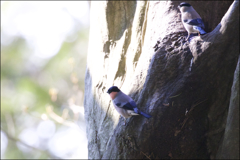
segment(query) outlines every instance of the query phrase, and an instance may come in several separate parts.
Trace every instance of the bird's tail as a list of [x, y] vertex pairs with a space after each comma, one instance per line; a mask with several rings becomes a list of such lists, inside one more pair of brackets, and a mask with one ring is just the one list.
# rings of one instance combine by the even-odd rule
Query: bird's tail
[[141, 111], [139, 111], [139, 114], [147, 118], [150, 118], [153, 117]]
[[205, 31], [204, 30], [204, 29], [198, 26], [194, 26], [194, 29], [198, 30], [201, 35], [204, 34], [208, 33]]

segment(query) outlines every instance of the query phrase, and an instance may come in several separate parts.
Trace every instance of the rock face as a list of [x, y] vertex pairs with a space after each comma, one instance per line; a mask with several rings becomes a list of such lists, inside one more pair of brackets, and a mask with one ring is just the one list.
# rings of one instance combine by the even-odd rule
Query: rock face
[[[235, 136], [239, 133], [236, 111], [240, 109], [235, 97], [239, 97], [239, 89], [236, 85], [237, 73], [236, 68], [239, 55], [239, 1], [213, 2], [189, 2], [201, 16], [206, 25], [207, 35], [193, 37], [189, 43], [184, 41], [187, 34], [182, 24], [180, 12], [177, 7], [180, 2], [172, 1], [149, 2], [139, 1], [118, 1], [98, 2], [91, 2], [91, 22], [89, 47], [85, 83], [85, 97], [84, 104], [87, 127], [89, 159], [145, 158], [149, 159], [164, 158], [214, 158], [219, 157], [226, 158], [231, 154], [233, 158], [239, 157], [235, 150], [224, 150], [229, 147], [240, 147], [234, 141], [240, 138]], [[131, 117], [127, 121], [127, 126], [123, 126], [123, 120], [114, 108], [106, 91], [114, 84], [136, 101], [138, 108], [153, 116], [148, 120], [140, 116]], [[169, 106], [162, 105], [169, 102]]]

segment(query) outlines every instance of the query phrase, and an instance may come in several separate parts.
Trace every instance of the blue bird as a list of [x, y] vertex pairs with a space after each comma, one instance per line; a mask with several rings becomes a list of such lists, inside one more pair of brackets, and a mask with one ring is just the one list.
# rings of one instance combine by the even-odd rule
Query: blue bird
[[205, 32], [204, 29], [205, 27], [201, 17], [200, 16], [195, 10], [189, 3], [183, 2], [177, 7], [179, 8], [181, 12], [182, 22], [184, 26], [188, 33], [188, 36], [186, 40], [188, 40], [188, 39], [192, 32], [193, 33], [198, 33], [199, 36], [203, 34], [206, 34], [206, 30]]
[[139, 110], [138, 109], [136, 104], [134, 100], [130, 97], [122, 92], [118, 87], [114, 86], [113, 86], [109, 88], [107, 92], [110, 96], [112, 100], [113, 104], [115, 108], [122, 117], [124, 117], [124, 126], [126, 123], [126, 118], [128, 118], [134, 115], [141, 115], [147, 118], [149, 118], [153, 117]]

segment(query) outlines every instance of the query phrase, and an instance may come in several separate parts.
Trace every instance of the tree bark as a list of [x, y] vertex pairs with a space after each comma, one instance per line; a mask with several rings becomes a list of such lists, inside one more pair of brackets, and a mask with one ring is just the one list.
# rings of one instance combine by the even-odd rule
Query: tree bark
[[240, 55], [239, 57], [237, 67], [234, 74], [234, 78], [233, 85], [231, 91], [231, 95], [229, 109], [227, 117], [227, 122], [225, 128], [225, 130], [223, 138], [223, 142], [221, 142], [221, 144], [217, 154], [217, 159], [239, 159], [239, 83], [240, 59]]
[[[239, 158], [238, 150], [240, 146], [234, 141], [239, 139], [238, 115], [234, 113], [240, 109], [236, 99], [239, 95], [239, 88], [236, 84], [239, 71], [235, 72], [239, 55], [239, 1], [232, 2], [228, 1], [224, 2], [217, 1], [199, 2], [194, 1], [189, 2], [201, 16], [206, 25], [207, 35], [193, 37], [190, 42], [183, 43], [187, 33], [182, 24], [180, 12], [177, 7], [180, 2], [174, 1], [162, 1], [158, 2], [150, 1], [116, 1], [98, 2], [94, 1], [91, 5], [90, 38], [85, 83], [85, 95], [84, 104], [87, 127], [89, 158], [96, 159], [143, 158], [147, 159], [170, 158], [228, 158], [231, 154], [232, 158]], [[148, 120], [140, 116], [131, 117], [127, 121], [127, 126], [123, 126], [123, 120], [114, 108], [106, 90], [114, 84], [136, 101], [139, 109], [153, 116]], [[237, 146], [236, 150], [225, 149]], [[168, 106], [162, 104], [169, 104]]]

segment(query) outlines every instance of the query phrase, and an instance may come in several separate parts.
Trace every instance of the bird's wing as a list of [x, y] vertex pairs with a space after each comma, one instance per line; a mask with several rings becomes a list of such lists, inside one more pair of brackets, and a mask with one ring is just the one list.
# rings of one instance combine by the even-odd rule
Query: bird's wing
[[191, 25], [199, 26], [200, 27], [204, 28], [205, 27], [203, 22], [201, 18], [198, 18], [194, 19], [188, 19], [184, 20], [183, 19], [184, 23]]
[[202, 29], [202, 28], [197, 26], [193, 26], [194, 29], [199, 31], [200, 34], [206, 34], [207, 32]]
[[133, 109], [138, 107], [137, 106], [135, 102], [133, 101], [131, 101], [127, 103], [126, 102], [123, 106], [121, 103], [116, 103], [116, 107], [117, 106], [124, 109], [131, 110], [135, 110]]

